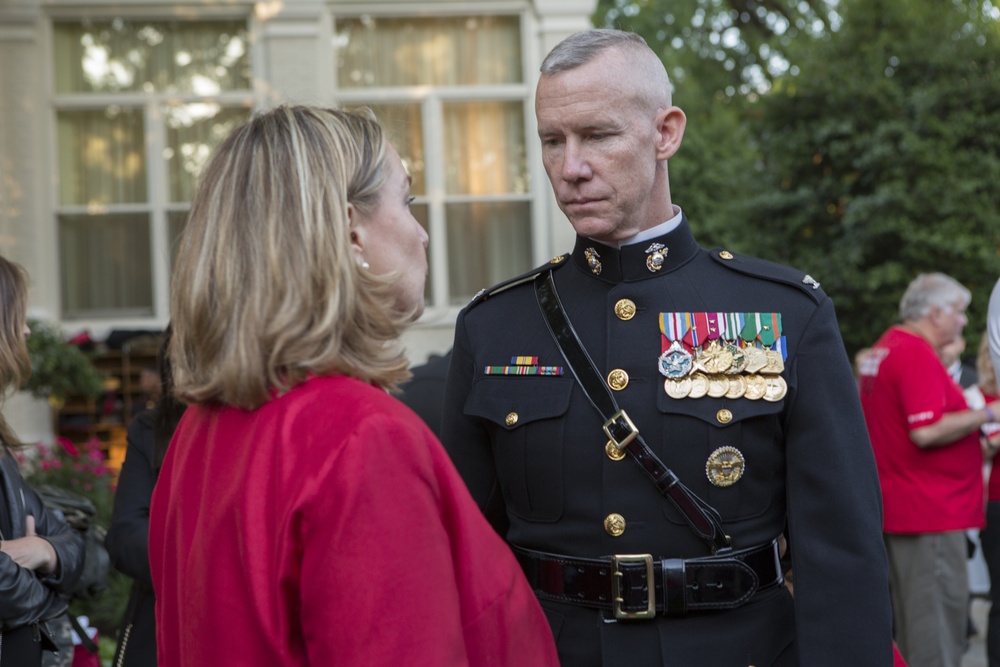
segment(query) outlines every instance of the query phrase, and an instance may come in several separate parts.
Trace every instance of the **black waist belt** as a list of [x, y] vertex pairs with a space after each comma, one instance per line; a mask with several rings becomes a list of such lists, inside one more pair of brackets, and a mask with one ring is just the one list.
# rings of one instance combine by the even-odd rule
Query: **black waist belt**
[[575, 558], [531, 550], [513, 546], [513, 550], [537, 596], [542, 599], [610, 610], [620, 619], [645, 619], [656, 615], [679, 616], [689, 611], [700, 611], [733, 609], [747, 602], [756, 592], [781, 584], [783, 580], [776, 540], [768, 544], [731, 552], [723, 556], [712, 556], [689, 559], [670, 559], [654, 560], [650, 554], [617, 555], [598, 559]]

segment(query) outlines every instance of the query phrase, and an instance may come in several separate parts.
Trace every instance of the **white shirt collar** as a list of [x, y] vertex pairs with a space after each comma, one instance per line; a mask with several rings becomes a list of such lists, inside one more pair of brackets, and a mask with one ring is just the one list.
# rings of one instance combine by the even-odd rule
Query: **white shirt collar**
[[649, 229], [640, 232], [634, 236], [618, 243], [619, 248], [629, 245], [640, 243], [665, 235], [675, 230], [681, 224], [682, 218], [682, 210], [677, 206], [673, 204], [674, 215], [672, 218]]

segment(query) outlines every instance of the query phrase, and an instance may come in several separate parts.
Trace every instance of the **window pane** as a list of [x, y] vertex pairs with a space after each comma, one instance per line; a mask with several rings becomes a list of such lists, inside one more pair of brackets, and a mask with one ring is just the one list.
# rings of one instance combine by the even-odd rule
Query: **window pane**
[[148, 216], [143, 214], [114, 214], [97, 216], [79, 215], [59, 216], [59, 240], [63, 315], [66, 319], [109, 316], [152, 315], [153, 309], [150, 251], [150, 232]]
[[413, 179], [411, 191], [414, 195], [426, 194], [424, 150], [422, 130], [423, 124], [420, 104], [369, 104], [368, 106], [376, 115], [380, 123], [386, 130], [392, 143], [399, 153], [408, 172]]
[[528, 182], [525, 146], [523, 107], [522, 102], [464, 102], [444, 104], [446, 191], [450, 194], [483, 195], [490, 194], [522, 194], [528, 192]]
[[366, 16], [358, 19], [344, 19], [337, 22], [338, 66], [338, 81], [341, 88], [431, 85], [487, 85], [521, 83], [522, 71], [519, 18], [515, 16], [438, 17], [430, 18], [375, 18]]
[[136, 21], [117, 18], [110, 20], [75, 22], [56, 22], [53, 27], [55, 51], [54, 63], [57, 93], [116, 92], [164, 92], [209, 95], [224, 91], [249, 89], [250, 85], [248, 34], [245, 22], [237, 21], [192, 22], [170, 21]]
[[446, 206], [450, 289], [450, 301], [452, 305], [464, 305], [480, 290], [529, 270], [532, 256], [530, 204], [526, 202], [491, 202], [487, 203], [453, 204]]
[[143, 115], [140, 110], [109, 107], [101, 110], [59, 111], [58, 116], [59, 184], [61, 205], [100, 205], [118, 203], [142, 203], [147, 201], [146, 165]]
[[214, 103], [197, 103], [168, 107], [165, 111], [167, 130], [167, 149], [164, 156], [169, 177], [171, 202], [190, 202], [193, 197], [197, 178], [215, 147], [234, 129], [249, 118], [248, 109], [225, 109]]

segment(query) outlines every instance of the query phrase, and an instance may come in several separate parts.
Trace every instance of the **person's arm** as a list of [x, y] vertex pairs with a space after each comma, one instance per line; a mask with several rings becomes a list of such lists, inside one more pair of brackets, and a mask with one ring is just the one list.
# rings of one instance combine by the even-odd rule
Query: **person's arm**
[[445, 390], [444, 407], [442, 415], [441, 441], [474, 499], [499, 534], [504, 535], [507, 529], [508, 521], [500, 490], [489, 436], [480, 420], [465, 414], [465, 404], [472, 391], [472, 387], [475, 376], [475, 364], [463, 317], [459, 315], [457, 323], [451, 362]]
[[980, 409], [972, 409], [956, 412], [946, 413], [937, 421], [932, 424], [911, 430], [909, 434], [910, 438], [918, 447], [926, 448], [951, 444], [967, 435], [976, 431], [984, 424], [995, 421], [1000, 412], [1000, 401], [995, 401]]
[[888, 570], [882, 535], [881, 493], [872, 450], [849, 360], [843, 347], [830, 299], [823, 299], [806, 326], [786, 366], [790, 387], [785, 410], [786, 486], [789, 550], [795, 577], [795, 621], [798, 631], [797, 645], [801, 664], [813, 667], [881, 667], [892, 663], [892, 625], [888, 586]]
[[25, 537], [0, 541], [0, 550], [7, 554], [13, 561], [23, 568], [45, 575], [52, 574], [57, 570], [59, 563], [57, 555], [51, 543], [36, 535], [35, 522], [34, 516], [28, 515], [25, 521]]
[[149, 413], [143, 413], [130, 424], [128, 434], [128, 445], [115, 494], [113, 513], [105, 542], [112, 565], [118, 570], [152, 588], [148, 549], [149, 515], [152, 494], [156, 479], [153, 463], [154, 449], [154, 420]]

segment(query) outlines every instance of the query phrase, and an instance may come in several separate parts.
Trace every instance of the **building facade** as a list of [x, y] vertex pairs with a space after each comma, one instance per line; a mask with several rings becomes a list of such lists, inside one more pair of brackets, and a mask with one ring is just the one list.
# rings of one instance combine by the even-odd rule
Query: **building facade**
[[25, 266], [31, 277], [30, 314], [57, 322], [70, 334], [86, 330], [98, 341], [114, 329], [161, 329], [169, 319], [168, 297], [172, 255], [200, 169], [216, 142], [254, 110], [285, 102], [371, 107], [387, 127], [413, 177], [414, 213], [428, 231], [431, 241], [426, 313], [405, 338], [409, 357], [415, 363], [450, 346], [456, 312], [479, 290], [572, 248], [572, 230], [554, 203], [541, 165], [533, 115], [533, 90], [541, 57], [564, 36], [588, 26], [597, 0], [236, 0], [124, 1], [114, 4], [76, 0], [0, 0], [0, 253]]

